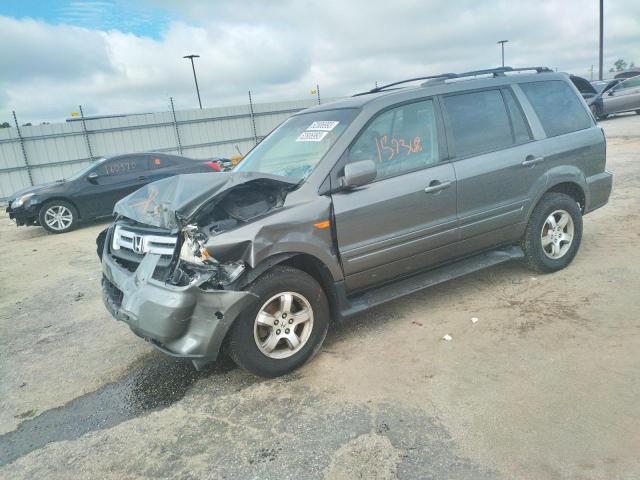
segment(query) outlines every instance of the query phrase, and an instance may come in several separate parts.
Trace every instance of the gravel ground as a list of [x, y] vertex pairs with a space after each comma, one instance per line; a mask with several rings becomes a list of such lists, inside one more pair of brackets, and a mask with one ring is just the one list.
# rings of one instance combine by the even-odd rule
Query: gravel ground
[[[518, 263], [502, 265], [390, 303], [333, 328], [320, 354], [309, 365], [281, 379], [264, 381], [245, 373], [226, 361], [196, 373], [189, 364], [164, 357], [107, 314], [99, 297], [100, 270], [93, 241], [105, 222], [92, 223], [66, 235], [54, 236], [39, 228], [15, 228], [4, 215], [0, 217], [0, 437], [0, 478], [213, 478], [331, 478], [429, 478], [640, 479], [640, 309], [638, 305], [640, 252], [640, 115], [624, 115], [602, 122], [608, 138], [608, 168], [616, 173], [610, 204], [586, 217], [581, 251], [569, 269], [550, 275], [534, 275]], [[446, 333], [454, 340], [441, 341]]]

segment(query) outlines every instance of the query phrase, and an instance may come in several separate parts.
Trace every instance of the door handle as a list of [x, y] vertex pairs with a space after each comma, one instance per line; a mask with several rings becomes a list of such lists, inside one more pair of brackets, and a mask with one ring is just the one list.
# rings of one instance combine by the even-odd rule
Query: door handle
[[150, 179], [146, 176], [139, 176], [138, 178], [137, 176], [137, 181], [142, 182], [148, 182], [149, 180]]
[[534, 166], [535, 165], [540, 163], [544, 161], [544, 157], [534, 157], [530, 155], [525, 158], [525, 160], [520, 164], [524, 167]]
[[435, 193], [450, 187], [452, 183], [453, 182], [447, 181], [445, 182], [441, 182], [437, 180], [434, 180], [424, 190], [425, 193]]

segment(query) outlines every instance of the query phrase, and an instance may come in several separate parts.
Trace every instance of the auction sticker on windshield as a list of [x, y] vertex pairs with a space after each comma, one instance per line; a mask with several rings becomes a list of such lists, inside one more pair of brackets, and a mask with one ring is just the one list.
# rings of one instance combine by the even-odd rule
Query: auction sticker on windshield
[[307, 129], [307, 130], [330, 131], [334, 129], [339, 123], [339, 121], [314, 121]]
[[297, 137], [296, 141], [299, 142], [305, 141], [306, 142], [319, 142], [323, 140], [328, 133], [327, 131], [304, 131]]

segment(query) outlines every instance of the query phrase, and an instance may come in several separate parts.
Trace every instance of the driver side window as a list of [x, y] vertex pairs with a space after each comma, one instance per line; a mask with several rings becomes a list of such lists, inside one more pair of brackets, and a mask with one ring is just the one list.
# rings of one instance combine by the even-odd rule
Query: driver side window
[[361, 133], [349, 150], [348, 161], [350, 163], [362, 160], [373, 160], [376, 164], [378, 172], [376, 179], [386, 178], [421, 169], [439, 162], [438, 145], [438, 132], [435, 116], [433, 100], [427, 100], [403, 105], [380, 113]]

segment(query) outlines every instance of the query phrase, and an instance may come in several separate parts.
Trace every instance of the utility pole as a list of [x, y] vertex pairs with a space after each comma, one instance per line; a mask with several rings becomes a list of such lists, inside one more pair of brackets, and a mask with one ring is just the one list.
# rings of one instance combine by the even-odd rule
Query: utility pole
[[506, 66], [505, 65], [504, 56], [504, 44], [508, 42], [508, 40], [501, 40], [496, 43], [501, 44], [501, 49], [502, 67]]
[[600, 0], [599, 5], [599, 80], [603, 80], [603, 0]]
[[191, 54], [192, 55], [187, 55], [182, 58], [188, 59], [187, 58], [191, 61], [194, 78], [197, 95], [198, 100], [200, 109], [202, 109], [202, 105], [199, 90], [196, 73], [194, 63], [194, 58], [199, 58], [200, 56], [199, 55]]

